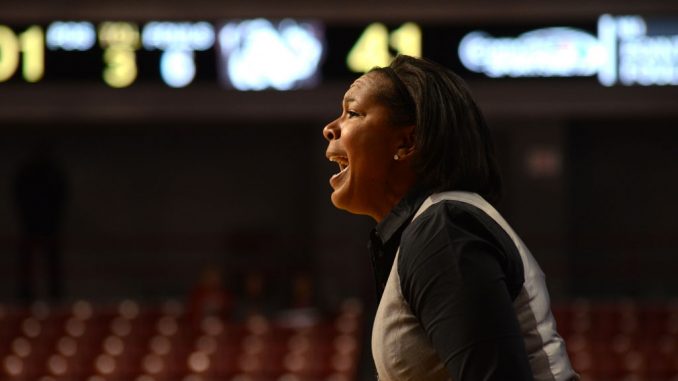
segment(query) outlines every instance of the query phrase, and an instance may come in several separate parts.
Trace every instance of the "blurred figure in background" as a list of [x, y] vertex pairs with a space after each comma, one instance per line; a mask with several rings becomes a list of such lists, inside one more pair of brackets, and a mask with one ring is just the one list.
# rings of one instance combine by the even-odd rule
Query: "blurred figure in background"
[[210, 316], [216, 316], [222, 318], [230, 318], [233, 304], [233, 299], [231, 294], [224, 286], [220, 269], [215, 266], [210, 266], [204, 270], [198, 282], [192, 290], [189, 297], [189, 309], [188, 311], [193, 322], [199, 324], [203, 318]]
[[264, 275], [261, 271], [249, 269], [244, 276], [242, 287], [242, 292], [236, 304], [234, 311], [236, 319], [244, 321], [254, 316], [260, 315], [269, 316], [274, 308], [269, 300], [267, 292], [266, 280]]
[[276, 320], [278, 324], [289, 327], [300, 328], [314, 325], [320, 318], [320, 313], [314, 300], [314, 282], [309, 272], [305, 271], [301, 271], [295, 275], [289, 291], [291, 294], [287, 304], [286, 308], [276, 314]]
[[314, 289], [313, 281], [309, 273], [305, 272], [302, 272], [297, 274], [293, 281], [291, 307], [295, 309], [306, 309], [315, 307], [313, 297], [313, 287]]
[[53, 145], [42, 143], [34, 155], [18, 170], [14, 179], [14, 199], [20, 224], [19, 263], [19, 299], [23, 302], [28, 303], [39, 297], [39, 289], [42, 284], [46, 284], [47, 290], [44, 296], [56, 301], [61, 298], [63, 290], [61, 274], [61, 247], [60, 232], [67, 200], [67, 177], [54, 160]]

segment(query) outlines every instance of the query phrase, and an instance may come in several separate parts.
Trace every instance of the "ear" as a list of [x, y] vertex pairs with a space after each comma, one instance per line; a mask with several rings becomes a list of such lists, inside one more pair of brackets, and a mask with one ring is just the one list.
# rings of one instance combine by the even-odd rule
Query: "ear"
[[396, 153], [402, 160], [410, 159], [416, 150], [415, 143], [415, 125], [409, 125], [411, 126], [401, 127], [399, 139], [399, 144]]

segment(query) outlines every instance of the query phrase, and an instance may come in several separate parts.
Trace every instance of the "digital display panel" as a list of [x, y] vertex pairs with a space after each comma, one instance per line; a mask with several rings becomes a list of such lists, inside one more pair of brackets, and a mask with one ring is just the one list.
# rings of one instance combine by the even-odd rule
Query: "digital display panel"
[[197, 84], [220, 86], [226, 89], [246, 91], [272, 89], [281, 91], [317, 87], [328, 81], [347, 81], [375, 66], [385, 66], [397, 53], [429, 58], [446, 66], [468, 79], [504, 80], [576, 78], [606, 85], [678, 85], [678, 22], [674, 19], [649, 19], [638, 16], [602, 15], [595, 24], [577, 25], [476, 26], [423, 24], [412, 21], [389, 24], [378, 22], [363, 24], [328, 24], [318, 20], [268, 19], [172, 22], [168, 21], [107, 21], [95, 23], [81, 20], [62, 20], [45, 24], [11, 25], [0, 24], [0, 83], [96, 82], [108, 87], [121, 88], [141, 83], [159, 83], [172, 88], [181, 88]]

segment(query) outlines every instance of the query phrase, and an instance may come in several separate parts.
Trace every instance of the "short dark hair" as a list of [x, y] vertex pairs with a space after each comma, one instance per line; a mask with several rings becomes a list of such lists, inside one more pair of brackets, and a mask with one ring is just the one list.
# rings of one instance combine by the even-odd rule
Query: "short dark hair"
[[472, 97], [464, 81], [449, 69], [428, 60], [399, 55], [386, 68], [375, 68], [371, 72], [379, 73], [390, 82], [391, 86], [386, 86], [380, 90], [379, 98], [392, 110], [392, 122], [396, 125], [415, 124], [415, 145], [417, 150], [414, 162], [414, 169], [418, 178], [418, 185], [435, 192], [454, 190], [476, 192], [492, 203], [498, 202], [501, 191], [501, 176], [495, 157], [491, 136], [482, 114]]

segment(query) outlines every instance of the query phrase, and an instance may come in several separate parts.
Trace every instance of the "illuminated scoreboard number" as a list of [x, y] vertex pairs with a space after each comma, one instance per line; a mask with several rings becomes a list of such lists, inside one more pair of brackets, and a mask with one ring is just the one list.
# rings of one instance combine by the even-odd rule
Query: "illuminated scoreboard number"
[[197, 74], [196, 57], [195, 52], [203, 52], [211, 50], [215, 43], [215, 33], [213, 25], [204, 21], [196, 22], [162, 22], [154, 21], [146, 24], [143, 29], [142, 40], [145, 51], [160, 51], [159, 68], [161, 77], [164, 83], [171, 87], [178, 88], [184, 87], [192, 83]]
[[13, 30], [6, 26], [0, 24], [0, 82], [8, 81], [17, 71], [21, 61], [22, 75], [25, 80], [29, 82], [36, 82], [42, 78], [45, 66], [44, 59], [44, 32], [40, 26], [31, 26], [17, 35]]
[[[146, 69], [145, 77], [154, 77], [157, 72], [163, 82], [170, 87], [179, 88], [187, 86], [193, 82], [198, 72], [196, 61], [200, 59], [195, 53], [209, 51], [213, 47], [215, 40], [215, 33], [212, 25], [206, 22], [166, 22], [152, 21], [145, 24], [141, 32], [136, 24], [125, 22], [109, 22], [101, 24], [99, 31], [100, 46], [104, 49], [103, 58], [105, 65], [103, 76], [104, 82], [113, 87], [128, 87], [140, 76], [140, 71]], [[209, 69], [214, 67], [208, 62], [205, 66]]]
[[349, 69], [354, 72], [363, 73], [368, 71], [376, 66], [384, 67], [388, 65], [394, 57], [390, 53], [390, 48], [401, 54], [417, 57], [422, 57], [422, 34], [421, 29], [418, 24], [411, 22], [405, 23], [398, 28], [390, 32], [384, 24], [376, 22], [369, 25], [363, 32], [349, 52], [346, 58], [346, 62]]
[[135, 51], [140, 47], [140, 34], [138, 28], [135, 24], [126, 22], [105, 22], [100, 25], [98, 34], [101, 47], [104, 48], [103, 58], [105, 65], [103, 72], [103, 79], [109, 86], [117, 88], [126, 87], [132, 84], [136, 78], [138, 74]]

